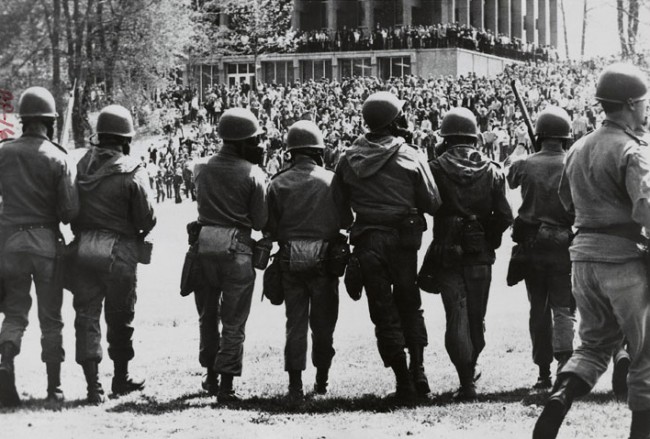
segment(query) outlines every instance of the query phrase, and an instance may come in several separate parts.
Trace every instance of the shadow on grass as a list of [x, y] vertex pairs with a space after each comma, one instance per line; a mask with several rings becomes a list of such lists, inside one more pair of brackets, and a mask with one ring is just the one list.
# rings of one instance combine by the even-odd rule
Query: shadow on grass
[[[366, 395], [350, 398], [307, 395], [306, 400], [300, 404], [292, 403], [283, 396], [254, 396], [235, 402], [221, 404], [203, 392], [184, 395], [171, 401], [161, 402], [150, 396], [143, 396], [144, 400], [125, 402], [107, 410], [114, 413], [130, 413], [152, 415], [160, 415], [192, 409], [205, 408], [253, 411], [268, 414], [323, 414], [337, 412], [366, 412], [385, 413], [405, 408], [426, 407], [442, 407], [465, 404], [455, 401], [451, 393], [435, 394], [412, 405], [397, 404], [394, 400], [376, 395]], [[466, 404], [488, 404], [519, 403], [525, 405], [544, 405], [549, 393], [532, 393], [529, 388], [516, 388], [518, 389], [479, 395], [478, 401]], [[603, 404], [613, 402], [614, 398], [612, 393], [598, 393], [582, 398], [581, 401]], [[269, 420], [263, 416], [254, 419], [253, 422], [265, 423]]]
[[49, 402], [44, 399], [31, 398], [29, 399], [22, 399], [20, 405], [16, 407], [5, 407], [0, 404], [0, 414], [10, 413], [22, 411], [59, 411], [83, 407], [88, 405], [85, 399], [72, 400], [55, 403]]

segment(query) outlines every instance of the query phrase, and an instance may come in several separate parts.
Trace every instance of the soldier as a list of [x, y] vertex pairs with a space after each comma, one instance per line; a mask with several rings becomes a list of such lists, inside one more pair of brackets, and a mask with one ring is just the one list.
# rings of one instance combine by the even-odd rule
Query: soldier
[[[273, 177], [269, 187], [268, 196], [269, 217], [265, 231], [272, 240], [280, 243], [280, 257], [289, 262], [283, 267], [282, 278], [287, 317], [285, 355], [285, 369], [289, 375], [289, 397], [297, 401], [303, 398], [302, 372], [306, 367], [307, 335], [308, 322], [312, 330], [312, 361], [317, 370], [314, 391], [318, 394], [325, 394], [327, 390], [329, 369], [335, 352], [333, 345], [333, 335], [338, 316], [338, 276], [331, 273], [322, 259], [327, 255], [328, 245], [337, 242], [339, 229], [347, 228], [352, 222], [351, 212], [336, 206], [333, 183], [334, 173], [323, 168], [324, 143], [321, 131], [312, 121], [298, 121], [290, 127], [287, 139], [287, 150], [291, 157], [291, 167]], [[304, 255], [310, 255], [298, 267], [293, 260], [300, 249]]]
[[68, 223], [78, 214], [79, 202], [73, 179], [73, 174], [68, 164], [65, 149], [53, 143], [54, 124], [57, 115], [53, 96], [43, 87], [31, 87], [23, 93], [19, 102], [19, 113], [23, 127], [23, 134], [19, 139], [6, 141], [0, 148], [0, 185], [2, 189], [3, 207], [0, 217], [4, 243], [2, 259], [5, 294], [3, 309], [5, 316], [0, 333], [0, 402], [6, 406], [17, 406], [20, 401], [15, 385], [14, 358], [20, 352], [22, 338], [28, 323], [28, 315], [32, 302], [30, 291], [33, 278], [38, 304], [38, 313], [41, 331], [42, 361], [46, 363], [48, 379], [47, 401], [60, 402], [65, 398], [60, 386], [61, 362], [65, 361], [62, 340], [62, 284], [58, 275], [62, 267], [58, 263], [63, 242], [59, 228], [59, 222]]
[[[395, 396], [399, 401], [410, 402], [418, 395], [427, 395], [430, 391], [423, 364], [423, 351], [428, 342], [421, 304], [420, 292], [416, 284], [417, 270], [417, 251], [420, 247], [422, 233], [426, 228], [424, 214], [433, 214], [440, 206], [440, 198], [429, 169], [415, 147], [406, 143], [404, 136], [410, 137], [402, 110], [404, 102], [389, 92], [377, 92], [366, 99], [362, 108], [363, 118], [371, 132], [358, 138], [341, 158], [336, 170], [336, 177], [340, 182], [344, 199], [357, 215], [351, 230], [351, 242], [358, 260], [368, 300], [369, 312], [374, 325], [379, 352], [385, 366], [393, 369], [397, 382]], [[410, 354], [410, 369], [406, 362], [405, 346]]]
[[440, 191], [442, 203], [434, 218], [434, 238], [429, 250], [432, 275], [435, 284], [431, 292], [441, 292], [447, 320], [445, 343], [450, 358], [457, 370], [461, 386], [454, 396], [457, 400], [472, 400], [476, 398], [475, 382], [481, 375], [476, 369], [478, 358], [485, 345], [484, 332], [484, 322], [491, 280], [491, 266], [495, 260], [495, 249], [500, 246], [502, 234], [512, 222], [512, 213], [505, 196], [505, 178], [498, 164], [490, 160], [476, 149], [478, 131], [475, 117], [470, 110], [463, 108], [452, 108], [444, 117], [441, 126], [441, 135], [444, 140], [443, 154], [430, 163], [432, 173]]
[[[219, 121], [218, 132], [224, 143], [220, 151], [205, 164], [195, 167], [195, 179], [198, 209], [198, 223], [202, 226], [198, 237], [198, 251], [200, 263], [206, 281], [204, 286], [195, 291], [195, 298], [200, 324], [200, 364], [207, 369], [207, 377], [204, 386], [211, 394], [217, 394], [218, 402], [227, 402], [239, 399], [233, 389], [233, 377], [241, 376], [246, 322], [249, 315], [255, 278], [252, 257], [254, 242], [250, 236], [251, 229], [260, 230], [266, 223], [267, 216], [265, 174], [259, 166], [264, 152], [259, 146], [259, 136], [262, 132], [257, 119], [250, 111], [242, 108], [233, 108], [224, 112]], [[222, 335], [219, 334], [219, 320], [222, 324]], [[219, 386], [218, 373], [222, 378]]]
[[521, 187], [523, 201], [513, 228], [513, 240], [519, 244], [528, 263], [524, 275], [530, 306], [529, 328], [532, 344], [533, 360], [539, 369], [539, 377], [533, 388], [538, 389], [550, 388], [552, 383], [550, 366], [554, 356], [558, 363], [558, 372], [572, 354], [575, 318], [575, 303], [571, 291], [571, 265], [568, 249], [572, 233], [573, 215], [567, 212], [560, 202], [558, 191], [567, 144], [571, 139], [570, 119], [566, 111], [559, 107], [549, 106], [537, 118], [535, 130], [540, 151], [529, 156], [514, 161], [508, 170], [507, 181], [512, 190]]
[[563, 420], [574, 399], [587, 394], [607, 368], [613, 353], [617, 351], [625, 338], [631, 360], [628, 376], [628, 404], [632, 412], [630, 439], [650, 438], [650, 331], [650, 297], [647, 268], [638, 246], [642, 227], [650, 228], [650, 184], [650, 164], [647, 157], [647, 136], [640, 137], [647, 113], [648, 88], [644, 73], [630, 64], [616, 63], [605, 68], [598, 79], [596, 95], [606, 115], [601, 127], [577, 141], [568, 152], [560, 185], [560, 199], [567, 210], [575, 213], [575, 226], [579, 230], [570, 247], [573, 292], [581, 319], [579, 330], [581, 344], [559, 374], [551, 395], [534, 428], [533, 438], [555, 438]]
[[111, 388], [114, 395], [120, 395], [143, 389], [145, 381], [136, 381], [129, 376], [128, 365], [134, 356], [132, 336], [136, 297], [137, 264], [139, 260], [139, 251], [145, 237], [156, 224], [149, 188], [148, 175], [144, 166], [129, 155], [131, 141], [135, 133], [131, 113], [121, 105], [110, 105], [101, 110], [97, 122], [98, 144], [92, 146], [77, 165], [77, 184], [80, 201], [79, 216], [71, 223], [75, 236], [70, 288], [73, 294], [73, 304], [76, 314], [75, 322], [76, 340], [76, 362], [82, 366], [87, 383], [87, 401], [94, 405], [104, 401], [104, 392], [98, 377], [98, 365], [102, 359], [100, 319], [104, 300], [109, 356], [114, 364], [114, 375]]

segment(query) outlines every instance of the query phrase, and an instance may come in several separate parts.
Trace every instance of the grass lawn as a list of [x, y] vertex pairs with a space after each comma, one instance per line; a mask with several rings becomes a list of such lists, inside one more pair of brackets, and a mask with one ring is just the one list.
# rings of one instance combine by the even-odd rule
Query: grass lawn
[[[528, 331], [528, 304], [524, 287], [506, 288], [505, 278], [511, 243], [507, 236], [497, 256], [486, 323], [487, 346], [480, 360], [483, 375], [478, 384], [479, 402], [468, 404], [452, 403], [450, 394], [458, 387], [456, 374], [444, 348], [444, 311], [439, 297], [423, 293], [423, 303], [430, 342], [425, 352], [425, 364], [433, 392], [431, 398], [414, 408], [394, 408], [381, 398], [395, 387], [392, 372], [381, 365], [365, 297], [357, 303], [348, 298], [341, 283], [340, 317], [335, 336], [336, 354], [330, 376], [329, 394], [311, 398], [300, 408], [291, 407], [282, 400], [289, 381], [283, 371], [284, 309], [260, 301], [260, 271], [248, 325], [243, 376], [234, 382], [245, 401], [225, 406], [219, 405], [201, 390], [202, 370], [198, 362], [198, 321], [192, 297], [181, 298], [178, 289], [181, 267], [186, 247], [185, 224], [196, 217], [196, 206], [187, 200], [178, 205], [169, 200], [158, 206], [159, 223], [152, 236], [156, 244], [151, 266], [140, 266], [135, 338], [136, 357], [131, 366], [132, 375], [148, 379], [145, 391], [109, 401], [100, 407], [84, 407], [85, 384], [81, 368], [74, 361], [74, 343], [72, 297], [66, 292], [64, 305], [66, 361], [63, 365], [63, 388], [68, 402], [58, 409], [44, 405], [46, 383], [45, 368], [40, 359], [39, 330], [34, 306], [20, 357], [16, 358], [17, 383], [24, 405], [18, 410], [0, 409], [0, 437], [9, 439], [36, 438], [136, 438], [140, 437], [235, 438], [384, 438], [407, 437], [447, 438], [529, 438], [546, 395], [529, 390], [538, 375], [531, 358]], [[626, 438], [630, 415], [625, 404], [614, 401], [608, 371], [591, 395], [575, 404], [559, 434], [564, 438]], [[107, 356], [100, 367], [104, 389], [110, 389], [112, 366]], [[315, 372], [310, 364], [304, 376], [306, 390], [311, 389]]]

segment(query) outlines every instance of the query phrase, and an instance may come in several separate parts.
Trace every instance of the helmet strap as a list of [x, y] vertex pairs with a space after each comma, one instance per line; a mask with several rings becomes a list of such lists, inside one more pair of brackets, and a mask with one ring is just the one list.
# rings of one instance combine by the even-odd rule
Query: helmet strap
[[319, 167], [324, 165], [323, 150], [312, 148], [300, 148], [289, 151], [290, 157], [291, 162], [295, 162], [299, 155], [303, 155], [315, 161]]

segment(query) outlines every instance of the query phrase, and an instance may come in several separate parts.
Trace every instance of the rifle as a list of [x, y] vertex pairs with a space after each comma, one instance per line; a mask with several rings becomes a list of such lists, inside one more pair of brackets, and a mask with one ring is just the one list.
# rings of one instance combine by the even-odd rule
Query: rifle
[[74, 105], [74, 98], [77, 80], [75, 78], [73, 85], [68, 101], [64, 115], [64, 120], [62, 128], [59, 132], [59, 143], [65, 150], [68, 140], [69, 136], [69, 132], [72, 116], [72, 112]]
[[519, 93], [514, 78], [510, 83], [511, 88], [515, 96], [516, 102], [522, 113], [522, 116], [526, 125], [529, 137], [534, 151], [537, 152], [540, 150], [537, 144], [534, 131], [531, 120], [526, 107]]

